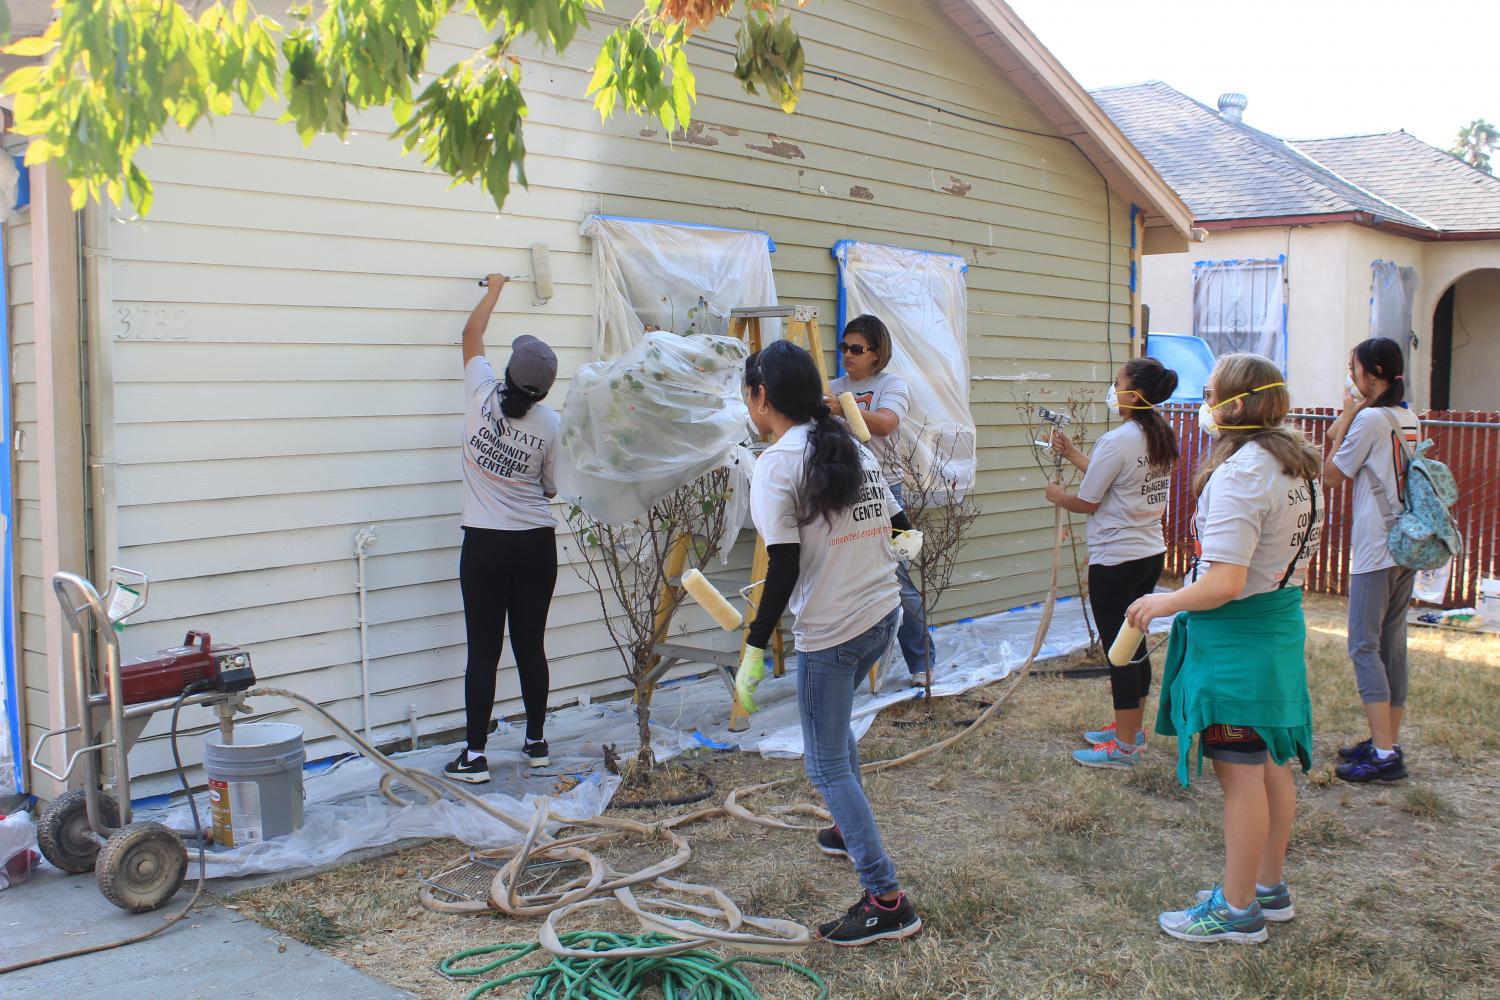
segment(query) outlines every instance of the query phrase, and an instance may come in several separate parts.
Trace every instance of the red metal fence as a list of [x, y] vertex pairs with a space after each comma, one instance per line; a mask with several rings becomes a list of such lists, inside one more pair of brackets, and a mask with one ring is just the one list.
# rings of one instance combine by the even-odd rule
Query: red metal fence
[[[1433, 456], [1452, 469], [1460, 493], [1454, 512], [1466, 548], [1463, 559], [1454, 561], [1444, 607], [1474, 606], [1480, 579], [1500, 577], [1500, 450], [1500, 412], [1429, 411], [1420, 415], [1424, 437], [1435, 441]], [[1196, 501], [1191, 485], [1193, 471], [1208, 452], [1210, 440], [1198, 430], [1197, 407], [1171, 406], [1162, 409], [1177, 434], [1181, 458], [1173, 477], [1166, 523], [1167, 573], [1180, 576], [1187, 572], [1193, 554], [1190, 527]], [[1348, 486], [1324, 490], [1326, 519], [1321, 545], [1309, 569], [1307, 587], [1309, 591], [1341, 595], [1348, 594], [1352, 495]], [[1292, 420], [1320, 450], [1336, 413], [1328, 408], [1295, 412]]]

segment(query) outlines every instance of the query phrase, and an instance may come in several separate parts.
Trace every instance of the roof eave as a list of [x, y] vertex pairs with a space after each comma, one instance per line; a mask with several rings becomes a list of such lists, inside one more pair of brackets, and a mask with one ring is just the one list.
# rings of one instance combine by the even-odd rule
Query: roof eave
[[982, 51], [994, 58], [986, 45], [986, 35], [993, 35], [1015, 58], [1024, 75], [997, 59], [997, 67], [1033, 99], [1046, 117], [1108, 178], [1114, 175], [1112, 186], [1123, 186], [1147, 216], [1147, 225], [1168, 226], [1183, 240], [1191, 240], [1193, 223], [1191, 210], [1102, 109], [1003, 0], [940, 0], [940, 4], [955, 23], [969, 34]]

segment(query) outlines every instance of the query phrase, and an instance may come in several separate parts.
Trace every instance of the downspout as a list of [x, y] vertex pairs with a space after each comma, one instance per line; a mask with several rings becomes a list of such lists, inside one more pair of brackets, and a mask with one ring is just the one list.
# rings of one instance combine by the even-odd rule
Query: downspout
[[367, 742], [373, 745], [370, 700], [369, 665], [366, 600], [367, 591], [366, 574], [367, 550], [375, 545], [378, 540], [374, 524], [359, 530], [354, 539], [357, 564], [357, 578], [359, 647], [363, 734]]
[[116, 462], [113, 351], [110, 317], [113, 304], [110, 261], [109, 218], [106, 208], [92, 200], [83, 209], [82, 253], [84, 266], [85, 341], [88, 378], [86, 390], [87, 418], [87, 484], [92, 543], [89, 555], [93, 582], [103, 588], [110, 568], [118, 562]]

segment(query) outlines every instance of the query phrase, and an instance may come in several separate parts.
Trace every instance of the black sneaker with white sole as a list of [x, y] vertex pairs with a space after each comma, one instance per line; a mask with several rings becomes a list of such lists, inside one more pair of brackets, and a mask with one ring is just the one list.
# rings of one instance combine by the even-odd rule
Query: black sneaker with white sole
[[837, 825], [819, 830], [816, 836], [817, 847], [824, 854], [832, 857], [845, 858], [849, 857], [847, 846]]
[[881, 903], [868, 891], [843, 917], [819, 926], [816, 937], [838, 946], [847, 947], [862, 946], [876, 941], [905, 939], [915, 935], [922, 929], [922, 921], [904, 892], [894, 904]]
[[444, 772], [448, 778], [469, 783], [484, 783], [491, 780], [486, 759], [484, 755], [473, 755], [465, 748], [455, 760], [445, 765]]
[[530, 767], [540, 767], [547, 766], [550, 762], [548, 743], [544, 740], [534, 741], [527, 739], [524, 745], [523, 752], [528, 759]]

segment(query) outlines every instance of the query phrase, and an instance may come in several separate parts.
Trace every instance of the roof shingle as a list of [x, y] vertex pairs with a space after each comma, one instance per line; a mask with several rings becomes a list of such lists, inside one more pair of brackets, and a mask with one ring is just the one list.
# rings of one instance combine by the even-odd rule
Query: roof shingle
[[1403, 131], [1381, 134], [1292, 141], [1291, 145], [1362, 187], [1414, 213], [1438, 229], [1448, 231], [1479, 231], [1500, 230], [1500, 178], [1493, 177]]
[[[1240, 122], [1227, 121], [1214, 110], [1157, 80], [1142, 84], [1096, 90], [1090, 93], [1120, 128], [1188, 204], [1198, 222], [1364, 212], [1380, 220], [1426, 229], [1437, 229], [1417, 209], [1363, 185], [1343, 171], [1319, 161], [1323, 158]], [[1500, 212], [1500, 196], [1494, 206]]]

